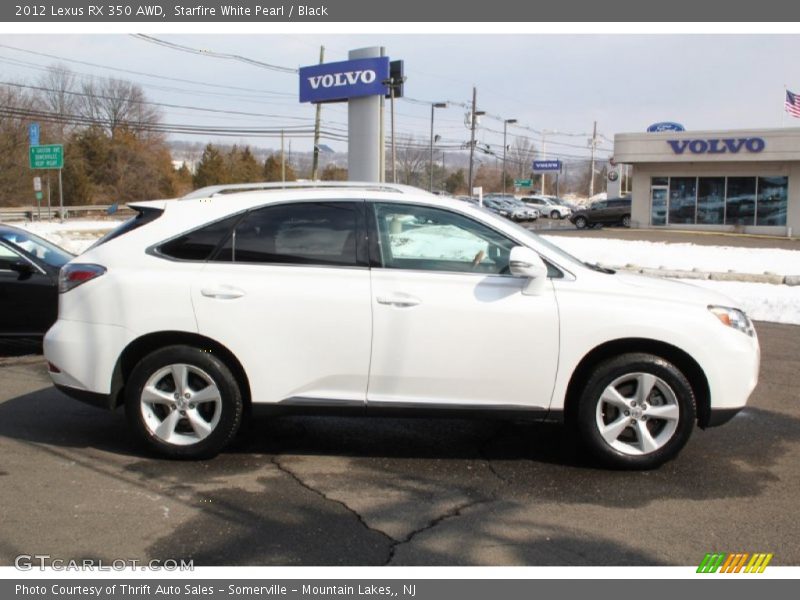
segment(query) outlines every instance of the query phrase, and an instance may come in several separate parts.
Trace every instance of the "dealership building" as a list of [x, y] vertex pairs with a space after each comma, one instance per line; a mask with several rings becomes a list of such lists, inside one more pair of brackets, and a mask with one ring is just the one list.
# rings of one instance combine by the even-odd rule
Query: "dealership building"
[[[776, 235], [800, 235], [800, 129], [782, 129], [707, 131], [665, 131], [654, 133], [625, 133], [616, 135], [614, 145], [614, 164], [632, 164], [632, 226], [645, 227], [730, 231]], [[615, 192], [613, 182], [609, 181], [609, 196]]]

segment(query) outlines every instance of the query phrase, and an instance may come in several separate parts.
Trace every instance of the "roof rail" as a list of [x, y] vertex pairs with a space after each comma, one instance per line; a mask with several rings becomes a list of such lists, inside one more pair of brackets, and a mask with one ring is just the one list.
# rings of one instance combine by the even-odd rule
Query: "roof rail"
[[364, 191], [392, 192], [401, 193], [429, 193], [411, 186], [389, 183], [369, 182], [331, 181], [297, 181], [295, 182], [267, 182], [232, 184], [225, 184], [205, 187], [193, 191], [179, 199], [183, 200], [212, 197], [222, 195], [247, 192], [316, 189], [356, 189]]

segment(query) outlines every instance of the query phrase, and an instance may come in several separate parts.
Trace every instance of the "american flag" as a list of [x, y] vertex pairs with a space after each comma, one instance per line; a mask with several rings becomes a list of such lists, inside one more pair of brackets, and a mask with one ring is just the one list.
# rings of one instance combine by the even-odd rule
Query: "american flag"
[[785, 106], [785, 110], [791, 115], [795, 117], [800, 118], [800, 94], [796, 94], [792, 92], [787, 89], [786, 91]]

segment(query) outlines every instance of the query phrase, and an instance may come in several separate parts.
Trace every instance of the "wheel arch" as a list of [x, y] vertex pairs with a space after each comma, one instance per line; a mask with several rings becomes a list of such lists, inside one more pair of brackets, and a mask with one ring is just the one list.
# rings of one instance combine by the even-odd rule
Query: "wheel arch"
[[231, 371], [239, 384], [245, 406], [249, 408], [251, 404], [251, 392], [249, 380], [243, 367], [234, 354], [226, 347], [213, 339], [194, 333], [182, 331], [161, 331], [143, 335], [130, 342], [119, 356], [112, 375], [111, 396], [112, 394], [111, 409], [116, 408], [123, 403], [123, 391], [132, 371], [138, 362], [147, 355], [161, 348], [174, 345], [186, 345], [208, 351], [222, 360]]
[[624, 338], [606, 342], [589, 351], [581, 360], [571, 376], [567, 389], [564, 406], [564, 418], [567, 423], [574, 423], [576, 418], [578, 403], [583, 384], [587, 381], [593, 368], [606, 359], [622, 354], [634, 352], [644, 352], [658, 356], [674, 364], [686, 377], [693, 389], [696, 403], [698, 425], [702, 428], [708, 427], [710, 416], [710, 390], [707, 377], [702, 368], [693, 357], [680, 348], [662, 341], [644, 338]]

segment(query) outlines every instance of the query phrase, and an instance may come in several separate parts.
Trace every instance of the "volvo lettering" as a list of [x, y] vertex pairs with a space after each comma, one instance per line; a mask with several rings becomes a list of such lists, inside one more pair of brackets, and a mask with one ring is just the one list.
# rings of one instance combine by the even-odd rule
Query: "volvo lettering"
[[713, 154], [738, 153], [743, 149], [752, 153], [758, 153], [763, 151], [766, 146], [764, 139], [759, 137], [752, 137], [748, 138], [723, 138], [701, 139], [679, 140], [666, 140], [675, 154], [684, 154], [687, 149], [690, 153], [697, 154]]
[[309, 77], [308, 80], [312, 88], [316, 90], [321, 86], [324, 88], [337, 87], [349, 85], [354, 85], [360, 82], [367, 84], [374, 82], [377, 74], [373, 71], [353, 71], [355, 72], [338, 73], [321, 76]]

